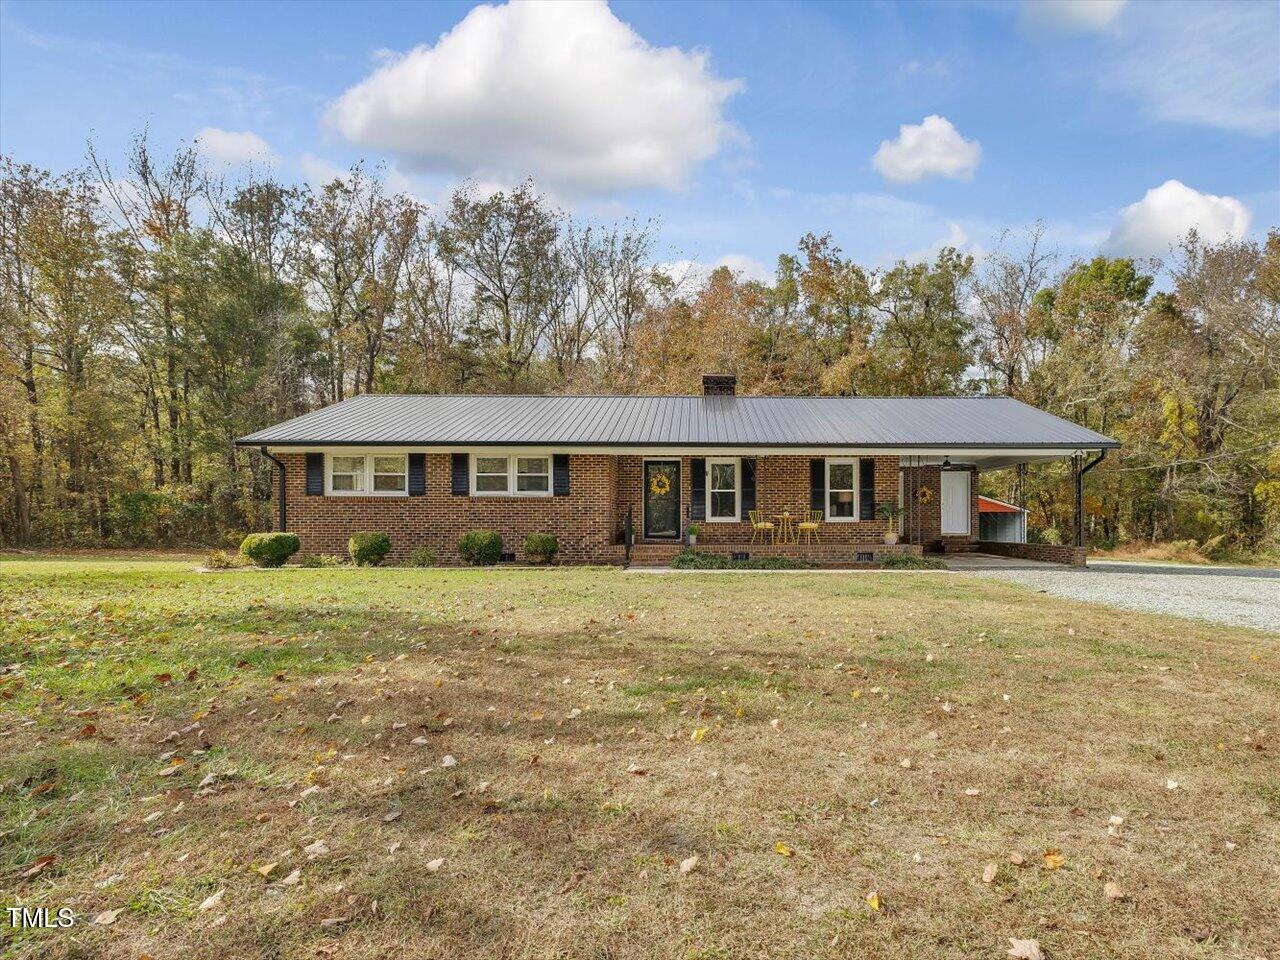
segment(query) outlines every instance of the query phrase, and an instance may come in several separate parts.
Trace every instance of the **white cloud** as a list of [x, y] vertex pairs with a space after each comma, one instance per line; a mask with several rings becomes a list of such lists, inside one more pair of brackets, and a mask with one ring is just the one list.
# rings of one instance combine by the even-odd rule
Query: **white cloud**
[[1248, 208], [1236, 198], [1201, 193], [1172, 178], [1158, 187], [1148, 190], [1141, 200], [1123, 209], [1103, 248], [1108, 254], [1135, 256], [1162, 256], [1194, 227], [1207, 242], [1216, 243], [1231, 237], [1242, 237], [1247, 233], [1253, 216]]
[[1059, 32], [1074, 33], [1103, 32], [1111, 28], [1126, 4], [1126, 0], [1023, 0], [1019, 16], [1024, 27], [1037, 32]]
[[896, 140], [883, 141], [872, 159], [872, 163], [886, 179], [896, 182], [913, 182], [929, 176], [937, 176], [965, 180], [970, 180], [981, 159], [981, 146], [977, 141], [964, 139], [949, 120], [937, 115], [929, 115], [918, 125], [903, 124], [900, 128], [900, 135]]
[[667, 276], [678, 285], [686, 289], [695, 289], [703, 284], [714, 270], [720, 267], [726, 267], [741, 281], [757, 281], [763, 283], [773, 283], [774, 273], [760, 261], [745, 254], [729, 253], [710, 263], [691, 259], [684, 259], [659, 264], [656, 269]]
[[304, 153], [297, 159], [297, 165], [305, 180], [314, 187], [321, 187], [336, 179], [344, 179], [350, 171], [337, 166], [322, 158], [309, 153]]
[[273, 165], [278, 161], [275, 153], [262, 137], [250, 131], [229, 131], [214, 127], [205, 127], [196, 134], [196, 142], [199, 153], [205, 158], [230, 164], [257, 163]]
[[1280, 4], [1261, 2], [1176, 5], [1149, 3], [1136, 5], [1125, 23], [1124, 44], [1100, 72], [1103, 86], [1134, 98], [1149, 116], [1157, 120], [1198, 124], [1272, 137], [1280, 127], [1280, 58], [1275, 41], [1280, 34]]
[[422, 45], [387, 62], [331, 104], [325, 121], [351, 142], [393, 153], [407, 170], [435, 170], [502, 181], [517, 181], [527, 176], [566, 193], [599, 193], [637, 187], [680, 188], [695, 168], [741, 135], [723, 116], [724, 102], [742, 87], [740, 81], [719, 79], [711, 70], [707, 52], [653, 47], [617, 18], [603, 0], [565, 2], [517, 0], [502, 6], [478, 6], [433, 46]]

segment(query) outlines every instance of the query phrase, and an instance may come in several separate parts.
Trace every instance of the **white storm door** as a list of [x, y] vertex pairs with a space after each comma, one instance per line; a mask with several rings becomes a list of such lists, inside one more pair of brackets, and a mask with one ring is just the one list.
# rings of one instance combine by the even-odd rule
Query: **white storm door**
[[971, 531], [970, 522], [970, 479], [971, 475], [969, 471], [942, 471], [941, 476], [941, 534], [946, 535], [969, 535]]

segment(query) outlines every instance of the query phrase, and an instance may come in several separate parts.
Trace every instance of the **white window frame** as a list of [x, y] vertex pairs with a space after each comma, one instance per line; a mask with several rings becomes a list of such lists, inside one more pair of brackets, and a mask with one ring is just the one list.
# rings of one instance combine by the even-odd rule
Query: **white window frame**
[[[489, 498], [538, 498], [554, 496], [554, 457], [550, 452], [509, 450], [485, 450], [471, 453], [469, 458], [470, 478], [470, 496]], [[506, 459], [507, 490], [503, 491], [482, 491], [477, 488], [478, 463], [481, 458]], [[518, 490], [518, 463], [519, 459], [542, 459], [546, 461], [547, 490]], [[531, 474], [539, 476], [544, 474]]]
[[[860, 487], [861, 475], [860, 462], [861, 458], [826, 458], [825, 462], [824, 485], [824, 515], [827, 523], [846, 523], [859, 522], [860, 518], [861, 491]], [[853, 478], [854, 512], [853, 517], [838, 517], [832, 515], [831, 504], [832, 487], [831, 482], [831, 465], [851, 465]], [[844, 492], [850, 488], [840, 488], [838, 492]]]
[[[741, 495], [742, 479], [741, 458], [725, 457], [706, 458], [705, 518], [708, 523], [736, 523], [741, 522]], [[712, 492], [729, 492], [723, 489], [714, 491], [712, 485], [713, 464], [731, 464], [734, 468], [734, 512], [732, 517], [712, 517]]]
[[[335, 497], [408, 497], [408, 454], [386, 451], [364, 451], [354, 450], [329, 452], [324, 453], [324, 471], [325, 495]], [[403, 473], [405, 490], [373, 491], [374, 465], [374, 457], [387, 458], [395, 457], [401, 460], [404, 468]], [[361, 478], [363, 490], [354, 491], [333, 489], [333, 466], [335, 456], [362, 460], [363, 464]]]

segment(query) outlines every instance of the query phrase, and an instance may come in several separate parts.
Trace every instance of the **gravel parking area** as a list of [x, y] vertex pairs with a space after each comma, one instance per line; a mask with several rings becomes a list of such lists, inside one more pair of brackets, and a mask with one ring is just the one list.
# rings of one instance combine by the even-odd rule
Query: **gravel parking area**
[[1064, 598], [1242, 626], [1280, 633], [1280, 569], [1149, 564], [1119, 561], [1090, 561], [1087, 569], [1079, 570], [1050, 564], [975, 554], [947, 558], [952, 570], [1013, 581]]

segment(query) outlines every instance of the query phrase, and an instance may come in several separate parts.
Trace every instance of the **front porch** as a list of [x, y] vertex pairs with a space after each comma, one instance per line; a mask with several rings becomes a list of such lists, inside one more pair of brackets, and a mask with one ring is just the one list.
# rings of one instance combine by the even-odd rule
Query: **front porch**
[[[739, 543], [724, 543], [703, 544], [700, 540], [696, 550], [740, 560], [757, 559], [771, 557], [785, 557], [810, 566], [829, 568], [870, 568], [878, 566], [888, 557], [905, 555], [922, 556], [923, 550], [920, 545], [910, 544], [850, 546], [846, 544], [794, 543], [783, 544]], [[641, 567], [666, 567], [685, 546], [679, 543], [646, 542], [633, 545], [629, 564]]]

